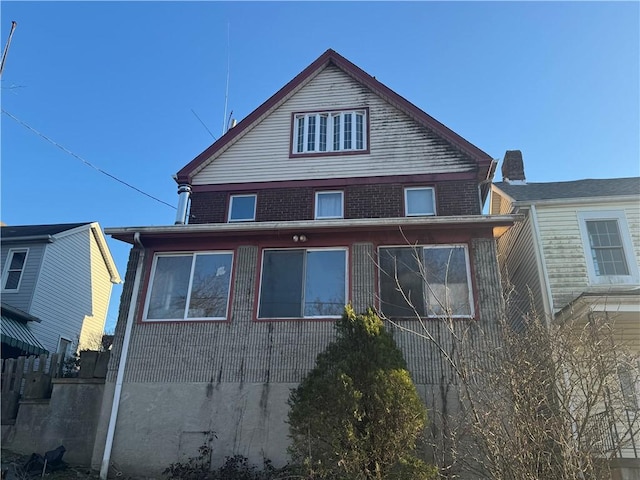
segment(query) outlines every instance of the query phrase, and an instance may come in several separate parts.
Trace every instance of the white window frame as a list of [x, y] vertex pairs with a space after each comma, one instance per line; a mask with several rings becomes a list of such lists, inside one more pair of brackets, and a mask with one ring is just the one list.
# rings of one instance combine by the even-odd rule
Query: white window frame
[[[15, 292], [19, 291], [26, 267], [28, 259], [29, 253], [29, 248], [11, 248], [7, 253], [5, 264], [2, 276], [2, 292]], [[20, 276], [16, 288], [5, 288], [8, 280], [9, 274], [11, 270], [10, 267], [15, 253], [20, 253], [22, 252], [26, 253], [25, 254], [24, 262], [20, 271]]]
[[[589, 283], [593, 285], [634, 284], [640, 283], [640, 278], [635, 253], [630, 235], [625, 213], [621, 210], [604, 210], [602, 211], [578, 211], [578, 218], [586, 265]], [[606, 221], [613, 220], [617, 221], [624, 256], [627, 266], [629, 275], [596, 275], [587, 228], [587, 221]]]
[[[69, 338], [63, 336], [59, 336], [58, 344], [57, 346], [56, 353], [60, 354], [64, 354], [65, 355], [61, 355], [61, 360], [63, 361], [67, 359], [67, 358], [71, 356], [76, 352], [72, 352], [73, 345], [73, 341]], [[67, 348], [66, 352], [62, 352], [61, 350], [62, 342], [67, 342]]]
[[[405, 216], [411, 217], [414, 216], [432, 216], [436, 215], [436, 206], [435, 191], [434, 187], [428, 187], [421, 186], [417, 187], [405, 187], [404, 192]], [[429, 212], [409, 213], [409, 199], [408, 193], [411, 191], [426, 191], [430, 192], [433, 207], [433, 211]]]
[[344, 291], [345, 305], [349, 303], [349, 287], [350, 283], [349, 278], [349, 247], [327, 247], [325, 248], [266, 248], [262, 250], [260, 274], [260, 284], [258, 292], [258, 300], [256, 310], [256, 318], [261, 321], [274, 320], [295, 320], [332, 319], [341, 317], [341, 315], [304, 316], [304, 305], [305, 301], [304, 294], [306, 285], [305, 280], [306, 274], [303, 270], [303, 277], [301, 305], [302, 309], [300, 317], [260, 317], [260, 309], [262, 297], [262, 291], [264, 271], [264, 262], [265, 252], [270, 251], [304, 250], [305, 254], [309, 252], [320, 251], [343, 251], [345, 254], [344, 276], [345, 280]]
[[[229, 202], [228, 217], [227, 219], [229, 223], [242, 222], [246, 222], [255, 221], [256, 212], [257, 204], [257, 194], [231, 194]], [[232, 219], [233, 205], [234, 199], [239, 198], [248, 198], [253, 197], [253, 213], [251, 217], [244, 218], [240, 218]]]
[[[191, 251], [169, 252], [161, 252], [155, 253], [152, 264], [151, 273], [147, 287], [144, 309], [142, 320], [145, 322], [180, 322], [203, 321], [224, 321], [229, 319], [231, 303], [231, 293], [233, 285], [234, 252], [231, 250], [217, 250], [213, 251]], [[188, 317], [193, 281], [195, 261], [198, 255], [206, 255], [208, 254], [226, 254], [231, 256], [231, 265], [229, 275], [229, 285], [227, 291], [225, 317]], [[184, 256], [192, 256], [192, 261], [189, 274], [189, 282], [187, 288], [185, 307], [182, 318], [147, 318], [151, 299], [151, 295], [154, 284], [157, 263], [159, 258]]]
[[[473, 286], [471, 272], [469, 249], [468, 245], [463, 243], [453, 243], [449, 244], [395, 245], [382, 245], [378, 247], [378, 298], [380, 301], [380, 311], [382, 312], [382, 276], [392, 272], [382, 272], [381, 257], [381, 250], [399, 248], [412, 249], [416, 255], [416, 249], [419, 249], [420, 255], [421, 272], [417, 274], [424, 275], [424, 250], [428, 249], [447, 248], [462, 248], [464, 252], [468, 292], [469, 314], [467, 315], [452, 314], [450, 318], [475, 318], [475, 306]], [[432, 314], [431, 312], [426, 311], [428, 305], [424, 305], [426, 313], [425, 318], [444, 318], [445, 315]], [[424, 276], [422, 276], [423, 285], [425, 281]]]
[[[361, 109], [328, 111], [301, 113], [293, 114], [292, 137], [292, 144], [291, 151], [293, 155], [312, 154], [325, 154], [345, 152], [366, 152], [368, 148], [368, 109]], [[351, 115], [349, 138], [347, 138], [345, 128], [347, 115]], [[321, 137], [321, 130], [323, 123], [320, 118], [325, 119], [324, 128], [325, 136]], [[357, 129], [357, 117], [362, 119], [361, 129]], [[336, 133], [339, 141], [336, 143]], [[360, 140], [361, 145], [357, 145]]]
[[[330, 190], [325, 191], [317, 191], [315, 194], [315, 219], [337, 219], [344, 218], [344, 192], [339, 190]], [[340, 194], [340, 215], [331, 215], [321, 216], [319, 213], [319, 198], [323, 195], [335, 195]]]

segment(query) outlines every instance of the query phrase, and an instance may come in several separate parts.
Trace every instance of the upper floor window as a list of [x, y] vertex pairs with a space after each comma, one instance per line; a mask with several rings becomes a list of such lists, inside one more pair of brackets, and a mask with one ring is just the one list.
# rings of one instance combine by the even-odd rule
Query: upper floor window
[[178, 320], [223, 320], [227, 317], [233, 256], [232, 252], [217, 251], [216, 252], [180, 253], [167, 253], [157, 254], [154, 259], [145, 309], [144, 319], [151, 321]]
[[289, 318], [339, 317], [343, 312], [347, 297], [346, 266], [347, 253], [345, 248], [335, 249], [271, 249], [263, 251], [262, 273], [258, 317], [262, 319]]
[[367, 109], [360, 110], [319, 112], [294, 115], [293, 130], [293, 154], [334, 152], [353, 151], [362, 151], [367, 150]]
[[316, 192], [315, 203], [315, 219], [322, 219], [343, 218], [343, 191], [323, 191], [321, 192]]
[[380, 247], [379, 252], [380, 276], [380, 304], [382, 312], [389, 317], [441, 316], [462, 317], [471, 317], [473, 313], [473, 303], [468, 251], [466, 245], [431, 245], [412, 247]]
[[431, 187], [410, 187], [405, 189], [405, 216], [422, 216], [435, 215], [435, 200], [434, 189]]
[[638, 281], [638, 269], [635, 260], [631, 240], [628, 233], [628, 229], [624, 212], [620, 211], [602, 211], [598, 212], [579, 212], [578, 215], [585, 253], [588, 273], [591, 283], [598, 284], [631, 283]]
[[28, 249], [10, 249], [7, 255], [2, 280], [2, 291], [16, 291], [19, 289], [26, 263], [27, 253], [28, 255]]
[[229, 207], [228, 222], [255, 221], [256, 201], [257, 196], [254, 194], [245, 194], [241, 195], [231, 195], [230, 200]]

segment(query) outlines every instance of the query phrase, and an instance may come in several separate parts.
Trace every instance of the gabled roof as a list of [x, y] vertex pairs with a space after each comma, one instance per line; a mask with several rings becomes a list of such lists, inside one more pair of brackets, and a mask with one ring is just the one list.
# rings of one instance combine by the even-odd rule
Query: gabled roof
[[85, 222], [81, 223], [54, 224], [40, 225], [35, 225], [13, 226], [7, 225], [1, 227], [0, 234], [2, 239], [26, 238], [33, 237], [40, 237], [50, 235], [54, 235], [92, 223], [93, 222]]
[[190, 184], [194, 175], [211, 162], [214, 155], [246, 132], [269, 111], [282, 103], [302, 86], [330, 64], [334, 65], [338, 68], [425, 127], [457, 149], [463, 152], [477, 162], [483, 179], [487, 177], [493, 159], [486, 153], [463, 138], [407, 100], [331, 49], [329, 49], [265, 102], [246, 117], [179, 171], [175, 177], [178, 184]]
[[92, 232], [111, 278], [111, 282], [116, 284], [121, 282], [120, 276], [101, 229], [97, 222], [83, 222], [81, 223], [53, 224], [39, 225], [26, 225], [16, 226], [4, 225], [0, 227], [0, 240], [4, 243], [34, 242], [47, 243], [52, 243], [57, 237], [75, 233], [73, 230], [82, 228], [91, 229]]
[[532, 202], [544, 200], [560, 200], [585, 199], [603, 197], [612, 197], [640, 195], [640, 177], [631, 177], [627, 178], [601, 179], [588, 179], [572, 181], [540, 183], [530, 183], [519, 185], [496, 181], [493, 185], [513, 200], [519, 202]]

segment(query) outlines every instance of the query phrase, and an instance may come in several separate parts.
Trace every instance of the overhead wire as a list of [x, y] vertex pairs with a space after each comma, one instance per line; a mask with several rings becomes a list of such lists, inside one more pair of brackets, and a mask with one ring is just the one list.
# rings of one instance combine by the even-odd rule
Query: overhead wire
[[66, 153], [102, 174], [143, 195], [175, 210], [178, 208], [152, 195], [147, 193], [125, 181], [103, 170], [70, 150], [62, 145], [56, 142], [47, 136], [5, 110], [1, 109], [2, 112], [16, 122]]

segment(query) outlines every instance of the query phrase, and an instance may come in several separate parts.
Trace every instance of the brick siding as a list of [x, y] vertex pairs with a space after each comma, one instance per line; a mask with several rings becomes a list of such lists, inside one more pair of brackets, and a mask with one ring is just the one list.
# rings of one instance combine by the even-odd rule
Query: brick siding
[[[345, 219], [370, 218], [387, 218], [404, 216], [404, 184], [381, 184], [351, 185], [335, 189], [344, 191], [345, 211]], [[256, 222], [276, 221], [309, 220], [314, 219], [314, 201], [315, 189], [311, 187], [280, 188], [264, 189], [258, 192], [256, 211]], [[481, 213], [477, 184], [473, 181], [449, 181], [436, 184], [437, 210], [439, 216], [472, 215]], [[194, 192], [191, 197], [190, 224], [226, 223], [229, 192]]]

